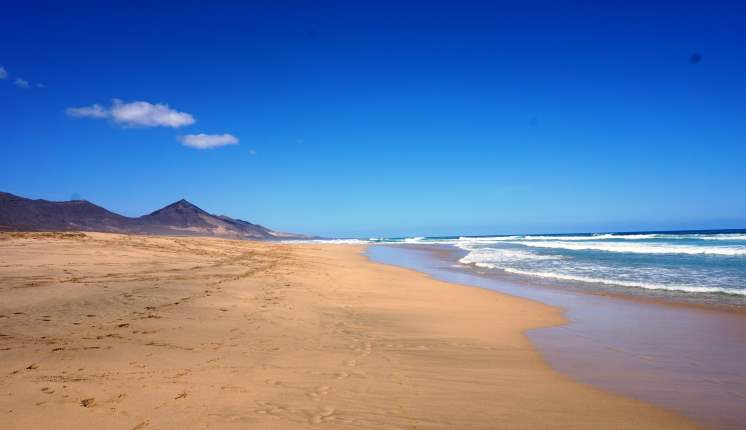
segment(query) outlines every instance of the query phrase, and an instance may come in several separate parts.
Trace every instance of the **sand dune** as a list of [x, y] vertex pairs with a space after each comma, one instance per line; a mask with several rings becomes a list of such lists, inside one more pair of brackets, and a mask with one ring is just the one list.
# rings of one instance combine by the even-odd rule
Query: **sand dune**
[[560, 311], [534, 302], [433, 280], [411, 271], [370, 263], [361, 253], [362, 247], [342, 245], [288, 245], [214, 239], [151, 237], [87, 233], [8, 233], [0, 235], [0, 422], [3, 428], [102, 428], [121, 429], [170, 428], [497, 428], [694, 428], [687, 420], [655, 407], [578, 384], [550, 369], [521, 333], [525, 329], [562, 323]]

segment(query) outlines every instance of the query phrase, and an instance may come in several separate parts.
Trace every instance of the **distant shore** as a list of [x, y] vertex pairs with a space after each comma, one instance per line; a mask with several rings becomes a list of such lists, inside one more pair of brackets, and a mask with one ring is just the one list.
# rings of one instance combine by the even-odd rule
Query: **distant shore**
[[268, 243], [199, 238], [150, 237], [87, 233], [0, 238], [0, 413], [8, 428], [301, 428], [328, 425], [337, 428], [696, 428], [688, 419], [655, 406], [578, 383], [551, 369], [525, 336], [525, 330], [564, 324], [560, 310], [529, 300], [434, 280], [416, 272], [367, 261], [362, 246]]

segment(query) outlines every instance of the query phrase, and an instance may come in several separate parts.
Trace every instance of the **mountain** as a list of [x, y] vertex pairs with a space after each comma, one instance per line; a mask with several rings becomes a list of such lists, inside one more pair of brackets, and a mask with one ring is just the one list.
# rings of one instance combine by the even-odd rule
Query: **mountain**
[[87, 231], [124, 232], [132, 227], [132, 219], [111, 212], [87, 201], [79, 200], [60, 202], [54, 202], [43, 200], [32, 200], [20, 197], [7, 193], [0, 192], [0, 230], [26, 231], [41, 230], [83, 230]]
[[288, 235], [284, 233], [275, 232], [262, 226], [224, 216], [218, 216], [210, 214], [189, 202], [183, 199], [149, 214], [138, 218], [144, 230], [150, 233], [174, 235], [188, 235], [211, 236], [252, 239], [266, 239], [291, 238], [298, 235]]
[[133, 234], [151, 234], [181, 236], [210, 236], [239, 239], [275, 240], [280, 239], [303, 239], [307, 236], [288, 233], [276, 232], [260, 225], [222, 215], [212, 215], [189, 202], [183, 199], [156, 211], [138, 218], [126, 217], [109, 211], [88, 201], [80, 200], [58, 202], [28, 199], [7, 193], [0, 192], [0, 230], [11, 231], [84, 231], [111, 232]]

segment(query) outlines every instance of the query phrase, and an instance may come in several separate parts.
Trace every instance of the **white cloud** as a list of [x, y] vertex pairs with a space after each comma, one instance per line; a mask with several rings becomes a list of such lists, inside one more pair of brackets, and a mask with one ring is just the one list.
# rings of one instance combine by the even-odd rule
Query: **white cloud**
[[212, 135], [205, 134], [199, 133], [201, 134], [192, 134], [180, 136], [179, 139], [183, 145], [199, 149], [206, 149], [230, 145], [234, 145], [239, 143], [239, 140], [234, 136], [230, 134]]
[[96, 104], [87, 107], [71, 108], [65, 109], [68, 116], [79, 118], [94, 118], [98, 119], [103, 118], [109, 118], [109, 112], [105, 110], [100, 104]]
[[112, 118], [116, 122], [127, 126], [140, 127], [153, 127], [160, 126], [176, 128], [193, 124], [195, 120], [192, 115], [170, 109], [168, 105], [164, 104], [152, 104], [147, 102], [139, 101], [129, 103], [125, 103], [120, 100], [115, 100], [110, 110]]
[[3, 80], [7, 78], [8, 76], [7, 70], [4, 67], [0, 66], [0, 80]]
[[28, 89], [30, 87], [29, 82], [19, 77], [15, 79], [14, 84], [19, 87], [24, 89]]
[[250, 148], [249, 153], [251, 156], [255, 156], [257, 154], [256, 150], [252, 149], [251, 150]]
[[84, 117], [98, 119], [109, 119], [119, 125], [126, 127], [168, 127], [175, 128], [190, 125], [196, 122], [192, 115], [171, 109], [167, 104], [153, 104], [143, 101], [138, 101], [127, 103], [115, 98], [110, 107], [105, 108], [98, 104], [85, 107], [73, 107], [66, 110], [68, 115], [74, 117]]

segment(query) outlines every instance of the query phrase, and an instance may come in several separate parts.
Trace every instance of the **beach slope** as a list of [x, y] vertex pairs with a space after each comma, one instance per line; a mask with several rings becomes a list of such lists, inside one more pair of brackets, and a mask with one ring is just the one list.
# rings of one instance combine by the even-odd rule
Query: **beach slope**
[[437, 281], [413, 271], [368, 262], [361, 246], [263, 243], [217, 239], [131, 236], [99, 233], [1, 233], [0, 238], [0, 420], [5, 428], [106, 428], [117, 429], [176, 428], [441, 428], [600, 428], [627, 429], [695, 428], [688, 420], [656, 407], [580, 384], [550, 369], [524, 336], [524, 330], [563, 323], [560, 310], [523, 299]]

